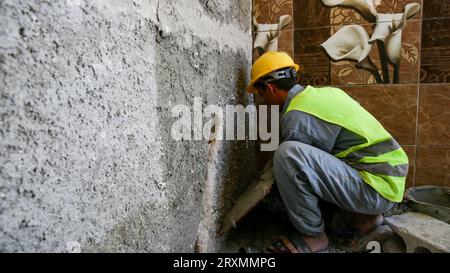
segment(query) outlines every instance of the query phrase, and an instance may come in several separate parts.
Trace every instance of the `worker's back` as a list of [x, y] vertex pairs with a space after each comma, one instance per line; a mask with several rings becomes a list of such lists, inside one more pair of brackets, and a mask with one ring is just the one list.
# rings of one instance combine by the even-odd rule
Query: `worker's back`
[[[326, 140], [334, 142], [331, 151], [334, 155], [359, 170], [362, 178], [388, 200], [398, 201], [402, 199], [408, 167], [408, 159], [406, 154], [395, 140], [373, 116], [342, 90], [329, 87], [316, 88], [309, 86], [290, 99], [283, 118], [293, 120], [290, 111], [298, 111], [316, 118], [327, 125], [320, 125], [316, 129], [313, 122], [303, 123], [300, 119], [296, 130], [307, 132], [314, 141], [318, 140], [312, 135], [318, 135], [317, 130], [322, 131]], [[284, 121], [282, 127], [292, 127]], [[332, 128], [327, 130], [319, 130], [327, 127]], [[286, 133], [286, 128], [282, 129]]]

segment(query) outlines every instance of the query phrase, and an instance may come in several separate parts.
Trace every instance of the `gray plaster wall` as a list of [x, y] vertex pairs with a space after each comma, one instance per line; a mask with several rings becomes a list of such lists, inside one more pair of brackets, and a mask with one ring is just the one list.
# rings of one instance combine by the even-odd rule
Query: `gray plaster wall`
[[34, 1], [0, 0], [0, 252], [97, 252], [190, 252], [197, 251], [214, 252], [220, 248], [221, 242], [215, 235], [222, 216], [236, 197], [256, 175], [255, 144], [249, 141], [174, 141], [170, 136], [170, 129], [175, 118], [171, 117], [171, 108], [177, 104], [192, 105], [194, 96], [201, 96], [205, 104], [246, 104], [252, 101], [243, 91], [248, 79], [251, 62], [251, 35], [250, 31], [251, 1], [223, 0], [98, 0]]

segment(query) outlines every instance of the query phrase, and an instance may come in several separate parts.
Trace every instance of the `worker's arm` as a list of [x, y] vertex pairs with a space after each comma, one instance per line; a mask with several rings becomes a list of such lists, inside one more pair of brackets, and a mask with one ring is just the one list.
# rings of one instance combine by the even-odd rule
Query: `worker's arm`
[[283, 114], [281, 127], [282, 141], [298, 141], [318, 148], [326, 152], [331, 153], [341, 128], [340, 126], [329, 123], [319, 119], [309, 114], [299, 111], [290, 111], [290, 112]]

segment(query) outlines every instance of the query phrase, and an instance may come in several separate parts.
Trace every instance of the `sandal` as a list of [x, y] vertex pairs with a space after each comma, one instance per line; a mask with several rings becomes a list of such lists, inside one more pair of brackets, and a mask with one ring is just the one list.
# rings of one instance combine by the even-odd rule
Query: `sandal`
[[322, 250], [313, 252], [310, 248], [305, 242], [302, 237], [295, 234], [291, 236], [289, 237], [291, 238], [284, 237], [280, 237], [280, 239], [276, 241], [269, 247], [267, 251], [273, 253], [328, 253], [328, 248], [326, 248]]

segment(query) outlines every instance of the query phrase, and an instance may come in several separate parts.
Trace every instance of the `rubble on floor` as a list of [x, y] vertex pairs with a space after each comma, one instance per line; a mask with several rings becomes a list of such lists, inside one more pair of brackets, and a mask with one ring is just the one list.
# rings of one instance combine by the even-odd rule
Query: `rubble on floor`
[[413, 212], [403, 214], [390, 217], [386, 219], [387, 224], [402, 238], [406, 246], [406, 253], [422, 252], [443, 253], [450, 253], [450, 225], [433, 217], [421, 213]]

